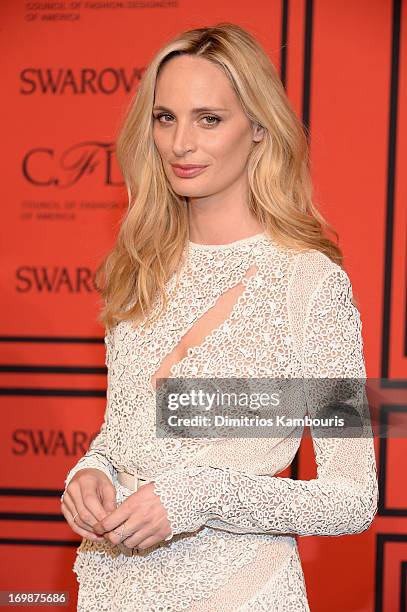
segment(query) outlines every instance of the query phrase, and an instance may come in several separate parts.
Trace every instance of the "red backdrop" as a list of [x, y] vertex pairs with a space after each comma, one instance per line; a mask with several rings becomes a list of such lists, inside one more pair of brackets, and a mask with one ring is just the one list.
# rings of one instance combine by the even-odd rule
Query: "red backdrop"
[[[95, 321], [100, 305], [92, 280], [97, 264], [112, 244], [127, 197], [114, 155], [114, 134], [147, 63], [161, 44], [182, 30], [231, 20], [248, 29], [260, 40], [279, 71], [295, 111], [309, 129], [315, 197], [327, 219], [339, 230], [345, 261], [361, 311], [368, 377], [390, 378], [394, 395], [390, 410], [407, 411], [405, 396], [407, 354], [406, 273], [407, 181], [402, 169], [407, 157], [407, 6], [403, 0], [314, 0], [190, 1], [186, 0], [102, 1], [42, 1], [4, 0], [0, 6], [2, 75], [2, 242], [4, 254], [1, 270], [1, 399], [2, 405], [0, 506], [1, 590], [69, 590], [72, 610], [76, 609], [76, 583], [72, 568], [78, 540], [59, 514], [59, 498], [67, 471], [83, 453], [101, 424], [105, 406], [106, 372], [104, 366], [103, 328]], [[405, 465], [406, 439], [375, 439], [380, 479], [380, 509], [370, 531], [354, 536], [298, 539], [312, 612], [402, 610], [407, 571], [407, 483]], [[304, 439], [295, 465], [285, 474], [308, 479], [316, 474], [310, 438]]]

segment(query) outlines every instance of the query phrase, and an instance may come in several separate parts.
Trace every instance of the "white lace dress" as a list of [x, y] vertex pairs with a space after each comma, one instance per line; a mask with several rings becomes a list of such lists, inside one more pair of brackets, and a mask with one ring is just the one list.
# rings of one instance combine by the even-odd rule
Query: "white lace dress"
[[297, 536], [335, 536], [358, 533], [369, 528], [377, 509], [377, 480], [373, 438], [313, 438], [318, 477], [308, 481], [274, 476], [290, 465], [301, 441], [296, 428], [288, 429], [285, 437], [214, 439], [156, 437], [156, 391], [151, 380], [165, 357], [169, 358], [187, 332], [199, 325], [202, 341], [189, 349], [185, 357], [172, 363], [168, 377], [202, 377], [365, 378], [360, 314], [352, 302], [352, 290], [348, 274], [317, 249], [302, 253], [278, 246], [264, 233], [223, 245], [187, 244], [175, 292], [175, 274], [166, 284], [171, 298], [166, 312], [148, 332], [141, 322], [136, 328], [129, 322], [121, 322], [105, 336], [108, 377], [107, 405], [104, 423], [85, 456], [69, 471], [65, 485], [81, 467], [99, 468], [114, 482], [118, 504], [133, 492], [118, 482], [117, 471], [125, 471], [155, 482], [155, 489], [167, 511], [174, 538], [142, 551], [84, 539], [77, 550], [74, 568], [79, 583], [78, 608], [79, 612], [238, 611], [307, 611], [309, 607], [296, 540]]

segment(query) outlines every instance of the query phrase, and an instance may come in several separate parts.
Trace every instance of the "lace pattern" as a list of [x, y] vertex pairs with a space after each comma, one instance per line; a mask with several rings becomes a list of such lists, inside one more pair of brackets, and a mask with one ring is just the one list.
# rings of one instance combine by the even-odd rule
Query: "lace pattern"
[[[348, 274], [319, 251], [298, 252], [276, 246], [264, 233], [229, 245], [209, 246], [188, 244], [178, 283], [172, 277], [167, 284], [171, 297], [167, 310], [150, 330], [141, 322], [136, 328], [124, 321], [106, 334], [106, 364], [108, 368], [108, 396], [104, 423], [86, 455], [70, 470], [64, 485], [84, 466], [101, 469], [122, 493], [116, 479], [117, 470], [136, 473], [154, 481], [154, 489], [167, 511], [173, 534], [186, 536], [170, 541], [141, 557], [86, 540], [80, 545], [75, 566], [80, 584], [80, 610], [182, 610], [210, 610], [210, 600], [217, 597], [216, 609], [235, 610], [308, 610], [300, 562], [285, 548], [287, 541], [295, 546], [295, 535], [336, 535], [361, 532], [369, 527], [377, 510], [377, 476], [372, 438], [313, 438], [318, 478], [308, 481], [276, 477], [292, 461], [300, 441], [293, 428], [283, 439], [232, 439], [160, 438], [156, 437], [155, 391], [150, 382], [165, 358], [174, 357], [167, 377], [200, 377], [365, 378], [360, 315], [352, 301], [352, 289]], [[247, 594], [246, 607], [233, 606], [233, 594], [226, 587], [243, 566], [246, 578], [239, 584], [243, 590], [251, 574], [265, 575], [256, 593]], [[176, 357], [181, 340], [203, 320], [206, 326], [202, 341], [192, 346], [181, 360]], [[245, 288], [227, 312], [220, 297], [239, 283]], [[261, 559], [260, 547], [275, 551], [279, 562], [272, 572]], [[317, 408], [317, 396], [310, 391], [305, 409], [311, 415]]]
[[[261, 536], [249, 539], [244, 536], [233, 536], [227, 533], [223, 534], [209, 528], [205, 528], [194, 534], [172, 542], [154, 550], [147, 549], [138, 552], [134, 549], [124, 552], [125, 546], [106, 543], [95, 543], [84, 539], [77, 552], [74, 568], [80, 586], [78, 602], [78, 610], [99, 610], [101, 602], [110, 602], [106, 609], [127, 612], [135, 610], [174, 612], [188, 608], [195, 602], [208, 599], [217, 591], [227, 584], [229, 579], [254, 561], [259, 547], [263, 541]], [[292, 545], [283, 540], [276, 542], [276, 548], [283, 559], [292, 553]], [[119, 505], [132, 492], [116, 482], [117, 492], [116, 498]], [[97, 585], [93, 582], [98, 575]]]

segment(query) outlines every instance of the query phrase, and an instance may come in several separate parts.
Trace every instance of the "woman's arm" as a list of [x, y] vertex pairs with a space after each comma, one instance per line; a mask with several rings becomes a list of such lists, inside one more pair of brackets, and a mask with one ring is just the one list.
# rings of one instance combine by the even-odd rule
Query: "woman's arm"
[[[369, 527], [377, 511], [378, 488], [373, 438], [365, 434], [361, 438], [327, 438], [313, 436], [313, 444], [317, 466], [317, 478], [310, 480], [300, 480], [242, 473], [234, 470], [209, 467], [194, 467], [163, 474], [155, 479], [155, 489], [167, 511], [173, 534], [194, 531], [203, 525], [238, 533], [250, 533], [316, 535], [330, 536], [363, 532]], [[351, 283], [345, 271], [336, 266], [321, 278], [310, 300], [305, 319], [302, 348], [303, 378], [336, 378], [365, 379], [366, 375], [364, 362], [360, 315], [353, 303]], [[307, 405], [310, 416], [314, 416], [318, 407], [314, 402]], [[357, 402], [363, 406], [364, 388], [361, 384]]]
[[113, 331], [111, 328], [106, 334], [104, 339], [105, 345], [105, 364], [108, 370], [107, 383], [107, 403], [104, 421], [98, 435], [93, 440], [90, 445], [88, 450], [85, 454], [74, 466], [69, 472], [65, 480], [65, 489], [75, 474], [80, 470], [86, 468], [95, 468], [100, 470], [106, 474], [112, 482], [116, 471], [112, 464], [107, 459], [105, 450], [106, 446], [106, 430], [109, 407], [109, 399], [111, 382], [110, 373], [112, 358], [112, 354], [114, 349], [113, 338]]

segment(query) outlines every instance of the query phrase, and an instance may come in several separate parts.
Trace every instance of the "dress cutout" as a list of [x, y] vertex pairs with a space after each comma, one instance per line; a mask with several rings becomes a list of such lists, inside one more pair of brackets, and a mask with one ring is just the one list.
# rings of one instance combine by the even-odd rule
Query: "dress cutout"
[[[228, 289], [220, 295], [215, 304], [211, 307], [195, 321], [193, 325], [179, 341], [176, 347], [172, 350], [170, 354], [166, 355], [158, 370], [154, 374], [150, 383], [155, 390], [157, 389], [156, 382], [157, 378], [166, 378], [171, 374], [173, 367], [193, 350], [196, 350], [210, 333], [224, 322], [225, 318], [229, 317], [238, 297], [243, 293], [245, 286], [241, 280], [236, 285]], [[249, 269], [250, 275], [258, 271], [256, 266], [253, 266]], [[250, 276], [246, 271], [244, 278], [246, 279]], [[172, 367], [167, 367], [172, 363]]]

